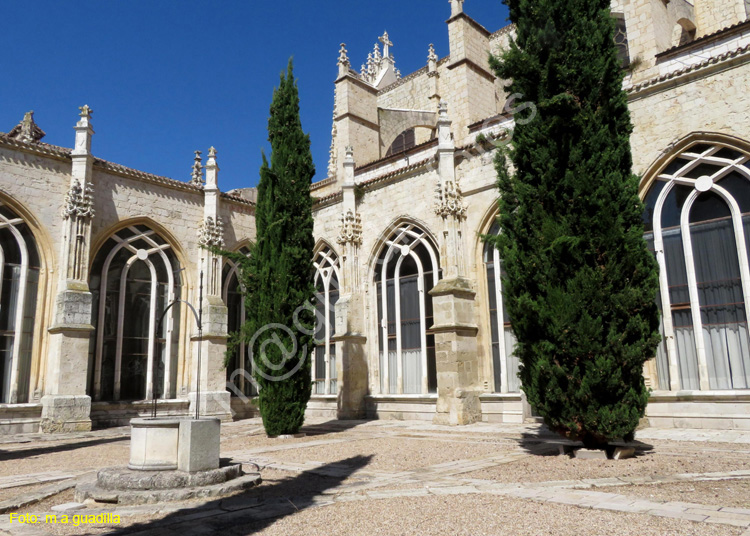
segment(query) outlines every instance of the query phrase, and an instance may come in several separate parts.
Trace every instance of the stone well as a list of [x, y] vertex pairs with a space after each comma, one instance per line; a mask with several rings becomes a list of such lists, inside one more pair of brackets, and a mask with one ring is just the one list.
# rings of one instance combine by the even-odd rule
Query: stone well
[[258, 485], [262, 481], [258, 473], [244, 474], [241, 464], [220, 465], [220, 420], [216, 418], [139, 418], [131, 420], [131, 452], [128, 466], [108, 468], [100, 470], [95, 481], [80, 484], [76, 489], [76, 500], [124, 504], [140, 504], [223, 496]]

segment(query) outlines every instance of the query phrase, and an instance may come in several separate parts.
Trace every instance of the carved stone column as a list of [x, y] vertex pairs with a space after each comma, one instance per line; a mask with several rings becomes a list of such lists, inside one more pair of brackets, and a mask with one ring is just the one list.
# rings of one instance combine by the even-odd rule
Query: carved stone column
[[365, 416], [365, 398], [368, 387], [368, 377], [364, 330], [363, 301], [359, 270], [359, 251], [362, 241], [362, 229], [360, 216], [357, 212], [355, 190], [353, 148], [347, 146], [344, 164], [343, 207], [340, 232], [336, 242], [342, 247], [341, 256], [342, 279], [339, 299], [336, 304], [335, 327], [335, 337], [337, 355], [342, 356], [337, 361], [338, 390], [337, 415], [339, 419], [359, 419]]
[[89, 347], [89, 341], [92, 331], [92, 295], [89, 291], [88, 282], [89, 255], [91, 244], [91, 220], [94, 216], [94, 204], [92, 178], [93, 157], [90, 151], [93, 132], [90, 122], [92, 111], [87, 105], [80, 109], [80, 119], [76, 125], [75, 147], [72, 152], [71, 181], [61, 216], [63, 220], [58, 284], [53, 325], [49, 328], [50, 340], [45, 379], [45, 393], [41, 400], [42, 404], [41, 431], [48, 433], [91, 430], [90, 412], [92, 399], [86, 394]]
[[481, 419], [479, 363], [476, 337], [478, 330], [474, 318], [474, 297], [473, 282], [466, 277], [464, 242], [464, 223], [466, 212], [460, 186], [455, 174], [455, 147], [451, 133], [451, 122], [448, 117], [446, 102], [441, 102], [439, 106], [438, 131], [438, 151], [439, 181], [436, 191], [435, 213], [442, 218], [443, 225], [441, 238], [442, 278], [430, 292], [433, 299], [434, 323], [431, 329], [435, 334], [438, 399], [434, 422], [442, 424], [470, 424]]
[[[219, 190], [217, 184], [219, 167], [216, 162], [216, 151], [212, 146], [209, 150], [206, 166], [206, 183], [204, 187], [204, 219], [198, 231], [200, 266], [203, 273], [203, 329], [202, 338], [199, 342], [195, 331], [193, 336], [192, 371], [191, 391], [189, 395], [191, 413], [195, 413], [197, 398], [196, 386], [200, 383], [200, 401], [199, 408], [201, 416], [212, 416], [227, 420], [231, 419], [230, 393], [226, 390], [226, 373], [224, 363], [228, 334], [228, 311], [221, 296], [222, 258], [206, 248], [224, 248], [224, 231], [222, 219], [218, 214], [219, 204]], [[200, 374], [198, 377], [198, 344], [201, 345]], [[194, 293], [194, 302], [198, 301], [199, 293]]]

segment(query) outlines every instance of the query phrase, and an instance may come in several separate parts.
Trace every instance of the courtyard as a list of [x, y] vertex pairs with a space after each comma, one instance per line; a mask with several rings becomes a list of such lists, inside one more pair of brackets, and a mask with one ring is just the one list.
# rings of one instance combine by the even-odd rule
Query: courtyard
[[[74, 485], [94, 479], [98, 468], [128, 464], [130, 438], [128, 427], [61, 435], [21, 434], [0, 439], [0, 530], [4, 534], [140, 534], [144, 535], [243, 534], [459, 534], [576, 535], [581, 533], [631, 535], [749, 535], [750, 526], [750, 431], [688, 430], [646, 428], [637, 432], [635, 457], [622, 460], [577, 459], [558, 454], [565, 442], [538, 424], [476, 424], [463, 427], [440, 426], [420, 421], [308, 421], [299, 439], [268, 439], [258, 418], [222, 424], [221, 458], [242, 464], [246, 472], [261, 472], [261, 485], [225, 498], [127, 506], [97, 503], [52, 510], [57, 506], [74, 502]], [[119, 523], [73, 523], [73, 516], [93, 515], [119, 515]], [[31, 514], [23, 519], [36, 522], [22, 523], [10, 514]], [[57, 523], [45, 522], [48, 515], [56, 515]]]

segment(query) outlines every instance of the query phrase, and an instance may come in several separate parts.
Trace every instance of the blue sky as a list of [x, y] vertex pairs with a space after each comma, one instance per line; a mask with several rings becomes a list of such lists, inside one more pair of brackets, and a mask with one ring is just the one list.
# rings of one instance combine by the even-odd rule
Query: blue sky
[[[94, 109], [94, 155], [131, 167], [180, 180], [189, 180], [194, 150], [206, 151], [210, 145], [217, 147], [221, 190], [257, 185], [261, 148], [268, 148], [266, 130], [270, 98], [289, 57], [293, 55], [300, 92], [303, 128], [310, 134], [318, 181], [325, 178], [332, 118], [333, 92], [339, 44], [346, 41], [352, 63], [358, 69], [384, 29], [390, 33], [397, 66], [405, 76], [426, 64], [428, 44], [433, 42], [440, 58], [448, 54], [447, 19], [450, 13], [449, 0], [386, 0], [367, 2], [349, 0], [207, 1], [189, 0], [73, 1], [4, 1], [0, 37], [4, 54], [0, 92], [0, 131], [7, 132], [30, 110], [34, 110], [36, 123], [48, 134], [43, 141], [71, 148], [79, 105], [88, 104]], [[465, 11], [492, 32], [507, 24], [507, 8], [498, 0], [466, 0]]]

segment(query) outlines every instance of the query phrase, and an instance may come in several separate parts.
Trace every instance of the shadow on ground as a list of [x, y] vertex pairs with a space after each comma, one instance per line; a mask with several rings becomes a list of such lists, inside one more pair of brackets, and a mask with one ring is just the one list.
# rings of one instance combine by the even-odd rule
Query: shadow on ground
[[[356, 456], [339, 462], [328, 464], [272, 484], [264, 483], [260, 486], [231, 497], [218, 499], [172, 513], [161, 519], [137, 524], [110, 532], [115, 535], [136, 534], [140, 536], [214, 534], [239, 535], [253, 534], [271, 525], [277, 520], [331, 500], [323, 493], [337, 487], [356, 472], [369, 464], [372, 456]], [[335, 476], [324, 476], [320, 473], [324, 473]], [[159, 509], [154, 505], [154, 511]]]
[[[557, 456], [561, 454], [560, 449], [562, 447], [568, 450], [572, 448], [583, 448], [583, 443], [579, 441], [570, 441], [544, 427], [533, 433], [527, 432], [523, 433], [521, 438], [517, 440], [520, 447], [529, 454], [539, 456]], [[635, 440], [630, 442], [620, 441], [616, 441], [612, 443], [612, 450], [617, 446], [626, 446], [635, 448], [635, 457], [641, 456], [653, 450], [653, 446], [649, 444]]]
[[123, 437], [112, 437], [73, 442], [56, 445], [9, 450], [11, 451], [0, 450], [0, 461], [7, 461], [15, 459], [28, 458], [30, 457], [74, 450], [82, 448], [110, 443], [131, 440], [128, 435]]
[[300, 431], [307, 434], [309, 436], [345, 432], [372, 421], [364, 420], [338, 420], [334, 419], [326, 422], [307, 425], [303, 426]]

